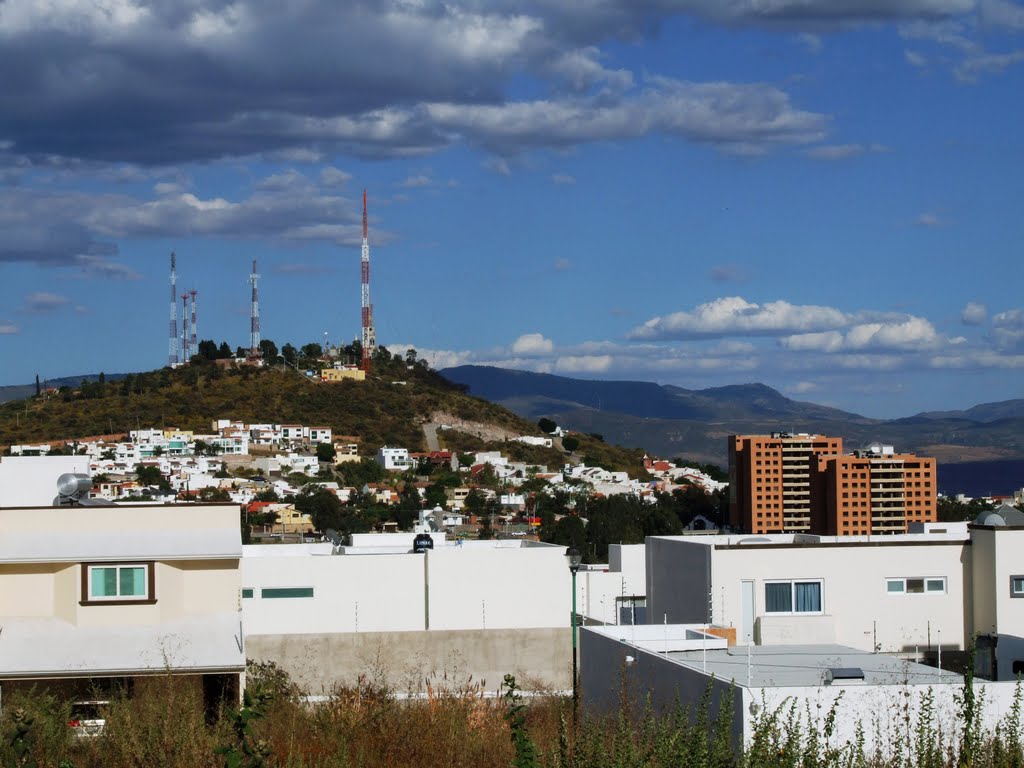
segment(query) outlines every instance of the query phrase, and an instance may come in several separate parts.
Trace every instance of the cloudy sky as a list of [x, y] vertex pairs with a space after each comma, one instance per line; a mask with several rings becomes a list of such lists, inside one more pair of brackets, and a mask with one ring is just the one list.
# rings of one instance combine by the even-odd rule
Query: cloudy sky
[[177, 252], [179, 287], [198, 290], [199, 337], [247, 344], [250, 261], [260, 264], [263, 336], [277, 342], [346, 341], [358, 336], [361, 192], [369, 194], [374, 302], [378, 341], [397, 351], [413, 346], [437, 367], [475, 362], [587, 377], [650, 380], [693, 388], [759, 381], [795, 397], [885, 418], [1024, 396], [1024, 248], [1024, 4], [1010, 0], [573, 0], [293, 0], [0, 0], [0, 385], [86, 372], [148, 370], [167, 362], [169, 253]]

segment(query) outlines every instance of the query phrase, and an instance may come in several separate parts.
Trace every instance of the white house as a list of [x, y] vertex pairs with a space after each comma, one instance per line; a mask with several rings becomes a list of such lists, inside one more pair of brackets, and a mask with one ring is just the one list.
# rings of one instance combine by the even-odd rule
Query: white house
[[866, 537], [830, 537], [807, 535], [648, 537], [646, 543], [647, 609], [651, 623], [710, 623], [736, 629], [738, 643], [764, 645], [834, 643], [860, 650], [936, 657], [939, 651], [964, 650], [977, 633], [981, 668], [995, 680], [1010, 679], [1024, 668], [1024, 526], [948, 524], [930, 527], [930, 533]]
[[375, 459], [385, 470], [392, 471], [404, 471], [413, 467], [414, 463], [410, 457], [407, 448], [384, 446], [378, 449]]

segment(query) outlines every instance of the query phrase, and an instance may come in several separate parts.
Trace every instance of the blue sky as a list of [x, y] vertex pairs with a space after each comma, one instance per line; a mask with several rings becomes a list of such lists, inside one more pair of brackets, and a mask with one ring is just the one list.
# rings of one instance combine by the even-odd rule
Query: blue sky
[[199, 291], [199, 337], [247, 345], [250, 262], [259, 261], [263, 337], [277, 342], [348, 341], [359, 336], [360, 192], [368, 190], [377, 341], [398, 352], [412, 346], [437, 367], [480, 362], [583, 377], [650, 380], [692, 388], [761, 381], [791, 396], [883, 418], [1024, 396], [1024, 301], [1020, 293], [1024, 234], [1024, 5], [1010, 0], [480, 0], [274, 3], [263, 1], [0, 0], [0, 385], [88, 372], [148, 370], [166, 363], [169, 253], [177, 252], [179, 287]]

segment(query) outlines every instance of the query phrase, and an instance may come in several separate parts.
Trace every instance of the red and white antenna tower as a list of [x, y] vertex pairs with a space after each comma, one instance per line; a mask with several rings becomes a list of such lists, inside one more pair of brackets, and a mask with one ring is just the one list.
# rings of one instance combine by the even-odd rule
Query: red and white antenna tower
[[189, 348], [188, 313], [188, 307], [189, 293], [186, 292], [181, 295], [183, 305], [182, 318], [182, 335], [181, 339], [182, 345], [182, 363], [187, 363], [190, 361]]
[[367, 198], [366, 191], [364, 188], [363, 199], [363, 234], [361, 258], [362, 277], [361, 290], [362, 332], [361, 340], [362, 354], [362, 369], [368, 374], [370, 370], [372, 356], [376, 349], [375, 333], [373, 325], [369, 287], [370, 273], [367, 214]]
[[252, 271], [249, 278], [252, 287], [251, 302], [250, 345], [250, 357], [256, 358], [260, 356], [260, 328], [258, 294], [258, 281], [260, 276], [256, 271], [256, 260], [252, 261]]
[[197, 290], [193, 288], [190, 292], [192, 305], [190, 329], [191, 347], [190, 351], [193, 356], [198, 353], [197, 333], [197, 319], [196, 304]]
[[170, 282], [170, 315], [169, 334], [168, 365], [172, 367], [176, 366], [179, 361], [179, 349], [177, 333], [177, 321], [176, 304], [177, 300], [176, 287], [175, 255], [172, 251], [170, 259], [171, 259]]

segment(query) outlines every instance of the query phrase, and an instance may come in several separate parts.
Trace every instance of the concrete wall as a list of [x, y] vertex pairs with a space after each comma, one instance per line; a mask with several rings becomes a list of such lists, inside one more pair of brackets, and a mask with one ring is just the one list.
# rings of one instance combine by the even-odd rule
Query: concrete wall
[[[658, 537], [647, 537], [646, 544], [647, 615], [650, 623], [688, 624], [708, 621], [708, 592], [711, 586], [711, 548], [692, 537], [681, 538]], [[715, 623], [723, 624], [721, 616], [716, 612]]]
[[740, 744], [744, 719], [741, 710], [743, 698], [740, 690], [728, 682], [717, 680], [681, 665], [666, 661], [663, 655], [631, 646], [614, 638], [583, 630], [580, 639], [580, 665], [581, 701], [585, 714], [596, 716], [615, 715], [623, 705], [632, 708], [634, 715], [640, 715], [648, 697], [655, 712], [666, 714], [674, 712], [678, 704], [685, 708], [689, 707], [691, 718], [695, 715], [699, 700], [710, 687], [711, 691], [709, 717], [714, 721], [722, 705], [732, 707], [732, 731], [734, 744]]
[[244, 646], [247, 659], [272, 660], [285, 669], [304, 690], [313, 695], [328, 693], [336, 686], [353, 685], [361, 675], [394, 688], [399, 692], [423, 693], [428, 682], [435, 688], [446, 685], [452, 687], [470, 682], [482, 684], [487, 691], [498, 691], [505, 673], [515, 674], [518, 683], [528, 690], [571, 690], [571, 630], [567, 628], [533, 628], [441, 631], [247, 635]]

